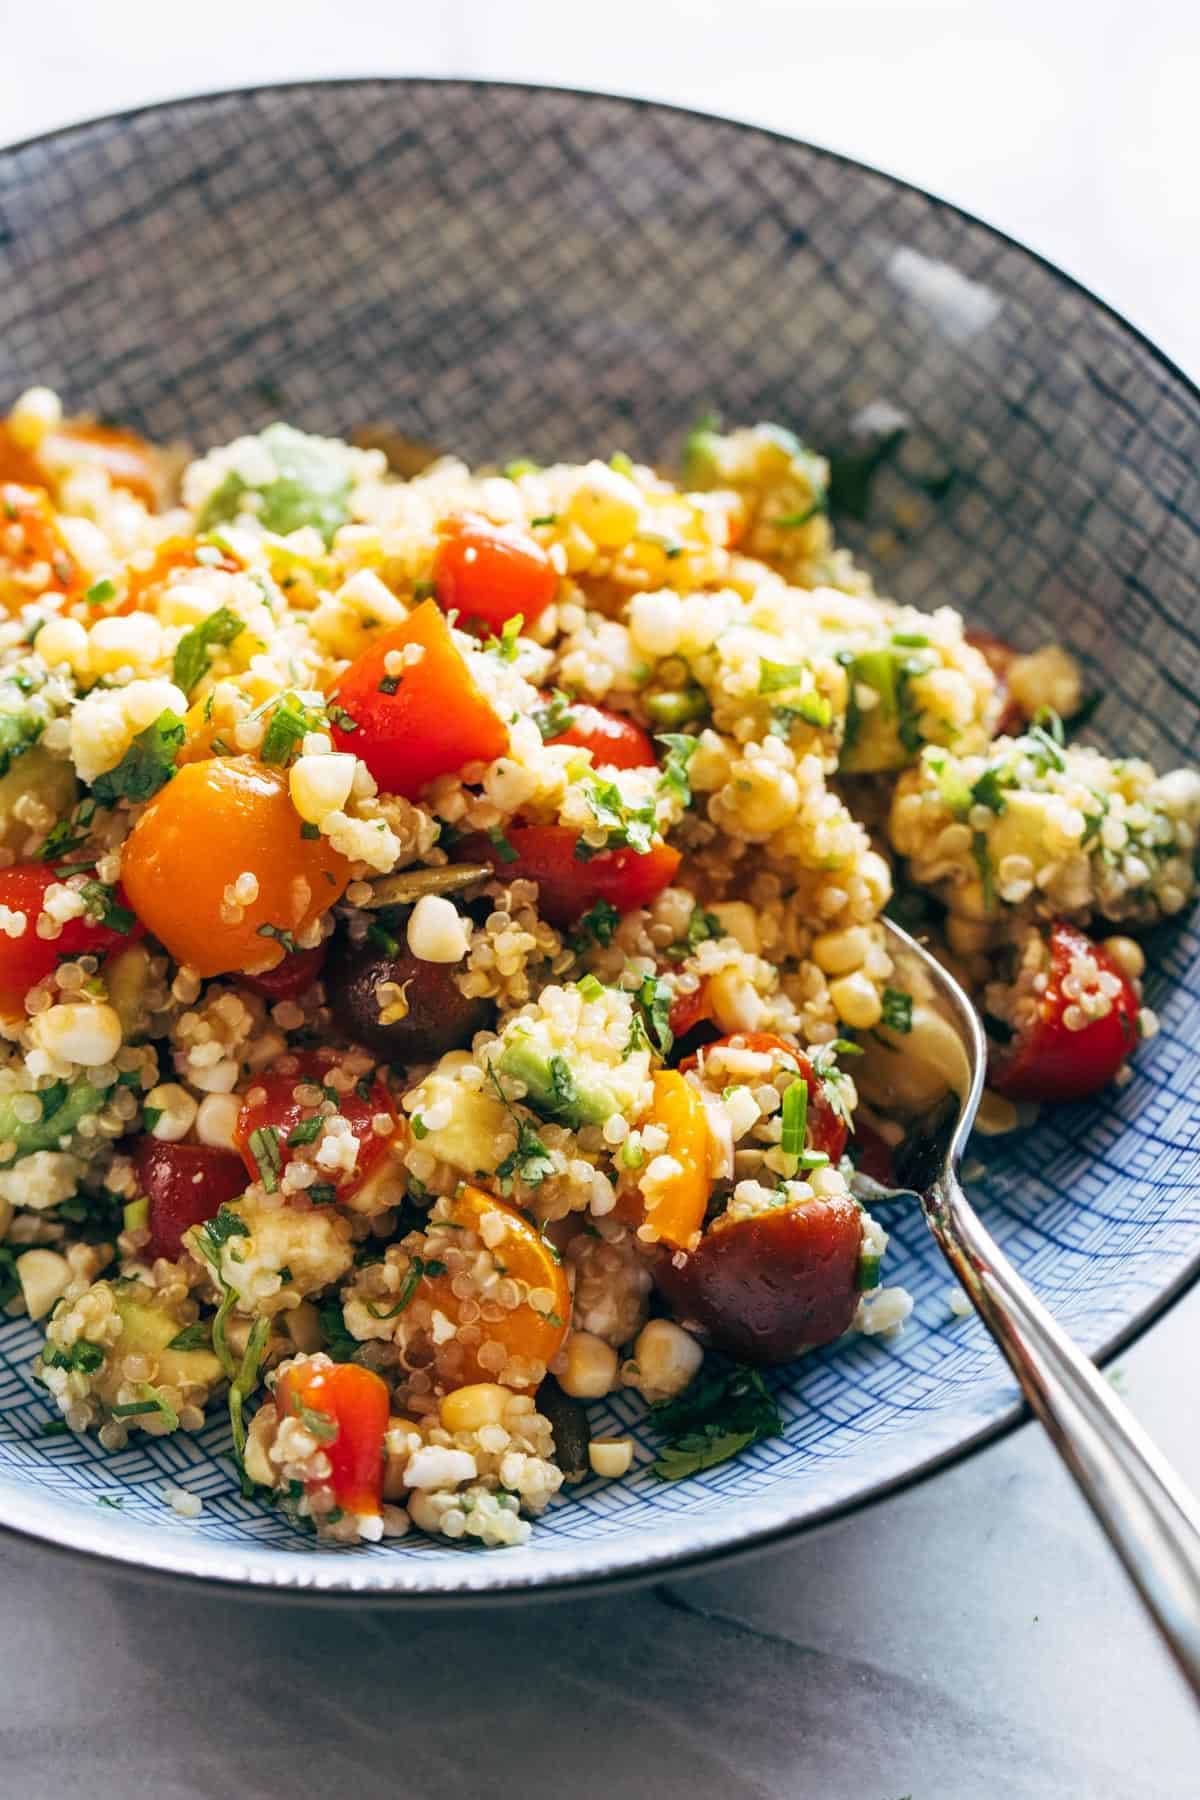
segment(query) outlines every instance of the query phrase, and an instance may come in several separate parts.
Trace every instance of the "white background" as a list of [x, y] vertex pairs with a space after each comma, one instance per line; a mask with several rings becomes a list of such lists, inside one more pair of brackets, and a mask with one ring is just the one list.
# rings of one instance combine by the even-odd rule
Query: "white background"
[[[40, 1800], [322, 1795], [582, 1800], [655, 1793], [665, 1800], [996, 1800], [1193, 1800], [1200, 1788], [1197, 1716], [1045, 1442], [1030, 1427], [931, 1484], [742, 1570], [633, 1596], [493, 1616], [303, 1615], [112, 1581], [0, 1543], [0, 1634], [8, 1646], [0, 1720], [0, 1787]], [[416, 6], [405, 0], [207, 0], [188, 9], [164, 0], [0, 0], [0, 141], [179, 93], [319, 75], [402, 73], [489, 75], [637, 92], [753, 119], [863, 157], [963, 203], [1060, 263], [1127, 314], [1194, 375], [1200, 373], [1200, 6], [1106, 0], [948, 0], [929, 5], [740, 0], [453, 0]], [[1192, 1295], [1123, 1359], [1118, 1377], [1132, 1405], [1193, 1482], [1200, 1486], [1199, 1295]]]

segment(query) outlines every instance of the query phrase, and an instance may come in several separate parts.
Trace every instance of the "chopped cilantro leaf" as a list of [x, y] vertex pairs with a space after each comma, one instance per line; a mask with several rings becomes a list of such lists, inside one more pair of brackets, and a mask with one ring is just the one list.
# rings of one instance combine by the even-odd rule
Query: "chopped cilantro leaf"
[[243, 622], [228, 608], [222, 607], [210, 614], [183, 636], [175, 649], [172, 678], [187, 696], [207, 671], [209, 664], [208, 651], [210, 647], [229, 646], [245, 628]]
[[651, 1407], [651, 1424], [673, 1438], [652, 1466], [652, 1472], [663, 1480], [677, 1480], [724, 1462], [754, 1442], [780, 1435], [784, 1426], [777, 1405], [757, 1371], [737, 1367], [727, 1375], [702, 1376], [677, 1399]]
[[278, 1190], [278, 1177], [282, 1167], [282, 1157], [277, 1130], [272, 1125], [256, 1128], [249, 1136], [248, 1146], [264, 1187], [270, 1194]]
[[906, 1035], [912, 1031], [913, 1000], [911, 994], [886, 986], [882, 995], [882, 1022], [885, 1027], [901, 1035]]
[[165, 710], [159, 717], [137, 734], [115, 768], [97, 777], [92, 786], [93, 798], [103, 805], [112, 806], [122, 799], [137, 803], [150, 799], [175, 773], [175, 757], [185, 741], [184, 722], [170, 710]]

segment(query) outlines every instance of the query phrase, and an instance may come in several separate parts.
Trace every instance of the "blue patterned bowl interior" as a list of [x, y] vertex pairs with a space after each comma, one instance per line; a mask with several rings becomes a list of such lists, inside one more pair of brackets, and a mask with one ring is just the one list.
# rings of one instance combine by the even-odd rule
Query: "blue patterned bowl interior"
[[[1106, 695], [1093, 731], [1099, 740], [1171, 766], [1199, 754], [1200, 396], [1136, 334], [1051, 267], [951, 208], [864, 168], [768, 134], [651, 105], [537, 90], [425, 82], [359, 82], [188, 101], [64, 133], [0, 155], [0, 401], [34, 380], [54, 384], [74, 406], [131, 420], [158, 438], [216, 442], [278, 416], [339, 434], [372, 419], [478, 458], [666, 452], [706, 409], [735, 422], [776, 417], [825, 446], [868, 402], [893, 402], [913, 421], [906, 440], [874, 486], [868, 520], [847, 534], [867, 554], [887, 552], [879, 584], [918, 606], [948, 602], [1024, 647], [1058, 635]], [[91, 1442], [38, 1435], [50, 1412], [30, 1374], [37, 1334], [22, 1322], [0, 1328], [0, 1524], [140, 1565], [304, 1591], [484, 1593], [633, 1573], [797, 1527], [875, 1495], [1013, 1418], [1014, 1386], [976, 1321], [951, 1316], [948, 1275], [917, 1215], [896, 1217], [889, 1277], [915, 1292], [916, 1314], [898, 1341], [852, 1340], [780, 1374], [787, 1434], [704, 1476], [666, 1487], [649, 1476], [581, 1488], [549, 1511], [527, 1548], [476, 1554], [426, 1541], [351, 1551], [320, 1550], [269, 1509], [238, 1497], [224, 1424], [105, 1455]], [[1164, 1029], [1138, 1057], [1131, 1085], [1092, 1106], [1059, 1110], [1027, 1137], [992, 1147], [973, 1193], [1008, 1254], [1089, 1352], [1110, 1348], [1190, 1278], [1200, 1256], [1200, 957], [1194, 928], [1163, 936], [1148, 994]], [[603, 1424], [633, 1431], [642, 1467], [653, 1453], [632, 1401], [610, 1404]], [[202, 1519], [185, 1525], [161, 1497], [165, 1480], [203, 1495]]]

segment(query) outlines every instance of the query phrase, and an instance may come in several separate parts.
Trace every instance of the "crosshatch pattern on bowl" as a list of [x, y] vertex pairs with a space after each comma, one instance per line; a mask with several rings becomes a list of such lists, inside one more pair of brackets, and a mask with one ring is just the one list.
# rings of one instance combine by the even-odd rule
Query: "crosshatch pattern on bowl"
[[[72, 405], [132, 419], [155, 436], [213, 443], [280, 414], [308, 428], [342, 432], [371, 419], [477, 458], [665, 452], [704, 410], [834, 432], [870, 401], [888, 400], [912, 422], [850, 541], [879, 554], [880, 587], [924, 607], [947, 602], [1025, 647], [1059, 635], [1106, 696], [1093, 735], [1168, 766], [1200, 752], [1200, 402], [1189, 384], [1116, 318], [1043, 262], [953, 209], [858, 165], [746, 128], [636, 102], [466, 83], [366, 82], [272, 90], [185, 103], [57, 135], [0, 156], [0, 399], [36, 379], [58, 387]], [[1013, 1415], [1014, 1389], [978, 1324], [950, 1314], [948, 1276], [916, 1212], [898, 1212], [886, 1275], [916, 1295], [915, 1317], [894, 1344], [852, 1340], [775, 1375], [787, 1434], [689, 1482], [664, 1486], [646, 1472], [655, 1447], [634, 1400], [618, 1396], [596, 1413], [600, 1427], [633, 1432], [638, 1474], [621, 1484], [588, 1483], [551, 1507], [526, 1548], [479, 1555], [420, 1539], [350, 1552], [321, 1550], [269, 1508], [240, 1497], [219, 1418], [197, 1436], [138, 1441], [114, 1457], [87, 1441], [39, 1435], [51, 1414], [30, 1374], [37, 1334], [24, 1322], [0, 1327], [0, 1522], [127, 1561], [282, 1587], [408, 1593], [495, 1591], [665, 1566], [826, 1516], [948, 1455]], [[1060, 1110], [1028, 1137], [989, 1146], [974, 1195], [1007, 1253], [1089, 1351], [1110, 1346], [1191, 1273], [1200, 1250], [1200, 939], [1189, 925], [1163, 935], [1148, 996], [1164, 1029], [1139, 1055], [1132, 1084], [1092, 1107]], [[201, 1520], [184, 1525], [162, 1498], [168, 1481], [204, 1497]]]

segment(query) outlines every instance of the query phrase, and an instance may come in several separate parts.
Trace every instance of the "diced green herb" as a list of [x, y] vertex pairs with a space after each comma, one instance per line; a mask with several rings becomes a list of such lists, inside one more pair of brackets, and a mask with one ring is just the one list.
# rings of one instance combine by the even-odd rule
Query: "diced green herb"
[[92, 1374], [99, 1370], [104, 1362], [106, 1354], [104, 1347], [84, 1339], [79, 1339], [67, 1349], [53, 1343], [47, 1343], [42, 1352], [42, 1361], [46, 1366], [73, 1372]]
[[913, 1000], [911, 994], [889, 987], [885, 987], [881, 998], [883, 1026], [899, 1034], [906, 1035], [912, 1031]]
[[[594, 819], [606, 830], [608, 847], [629, 847], [639, 854], [647, 854], [651, 848], [657, 824], [654, 805], [649, 801], [637, 807], [627, 804], [616, 781], [590, 777], [579, 785]], [[585, 862], [591, 858], [592, 850], [580, 840], [576, 845], [575, 858]]]
[[496, 1170], [502, 1194], [510, 1194], [514, 1181], [519, 1180], [529, 1186], [537, 1186], [554, 1172], [554, 1165], [548, 1149], [531, 1125], [518, 1115], [493, 1066], [488, 1067], [488, 1078], [517, 1131], [517, 1142], [513, 1150], [501, 1161]]
[[256, 935], [276, 941], [282, 946], [286, 953], [295, 953], [298, 948], [294, 935], [290, 932], [271, 923], [267, 922], [257, 927]]
[[859, 1292], [870, 1291], [879, 1285], [881, 1262], [880, 1255], [862, 1254], [859, 1259], [856, 1272], [856, 1286]]
[[256, 1128], [249, 1136], [248, 1146], [266, 1192], [273, 1193], [278, 1190], [278, 1177], [282, 1169], [282, 1157], [277, 1130], [272, 1125]]
[[669, 1056], [675, 1040], [669, 1021], [673, 999], [673, 991], [666, 981], [648, 974], [642, 981], [634, 996], [637, 1012], [651, 1043], [665, 1061]]
[[693, 736], [676, 733], [664, 733], [657, 736], [656, 741], [666, 747], [667, 753], [662, 763], [659, 781], [660, 791], [673, 795], [685, 809], [689, 806], [692, 798], [688, 769], [692, 757], [698, 747], [698, 740]]
[[806, 1079], [800, 1078], [791, 1083], [784, 1092], [782, 1102], [782, 1124], [781, 1147], [784, 1155], [798, 1160], [804, 1151], [808, 1106], [808, 1083]]
[[586, 947], [589, 940], [606, 947], [611, 941], [620, 921], [620, 913], [610, 902], [600, 899], [578, 920], [572, 945], [577, 951]]
[[532, 528], [547, 527], [551, 527], [557, 524], [559, 516], [557, 513], [547, 513], [549, 514], [540, 515], [531, 519], [530, 524]]
[[503, 661], [511, 663], [516, 659], [518, 652], [518, 641], [524, 622], [523, 615], [518, 614], [505, 621], [499, 637], [493, 635], [486, 638], [481, 646], [484, 650], [495, 654]]
[[414, 1255], [403, 1279], [396, 1302], [388, 1310], [381, 1310], [368, 1301], [366, 1309], [373, 1318], [381, 1321], [393, 1318], [406, 1309], [411, 1302], [426, 1271], [425, 1263], [420, 1255]]
[[289, 1148], [301, 1147], [312, 1143], [320, 1136], [325, 1122], [324, 1116], [318, 1113], [307, 1119], [299, 1121], [288, 1134], [285, 1142]]
[[168, 1350], [189, 1351], [208, 1348], [210, 1343], [210, 1328], [205, 1322], [198, 1320], [182, 1329], [166, 1346]]
[[723, 1463], [753, 1443], [782, 1434], [783, 1422], [777, 1405], [757, 1371], [737, 1367], [728, 1375], [701, 1376], [679, 1399], [651, 1407], [652, 1425], [673, 1438], [652, 1466], [652, 1472], [663, 1480], [677, 1480]]
[[244, 1402], [257, 1383], [270, 1331], [270, 1317], [260, 1317], [254, 1320], [236, 1376], [229, 1388], [228, 1405], [234, 1452], [242, 1477], [243, 1493], [248, 1497], [252, 1487], [244, 1467], [246, 1432], [244, 1420]]
[[322, 728], [323, 720], [321, 713], [303, 704], [294, 693], [286, 692], [279, 697], [270, 716], [259, 754], [262, 761], [274, 765], [285, 765], [306, 735]]
[[367, 942], [382, 951], [385, 956], [398, 957], [401, 949], [399, 941], [378, 922], [372, 921], [367, 930], [366, 937]]
[[420, 1141], [429, 1136], [429, 1129], [426, 1125], [422, 1116], [418, 1113], [414, 1113], [411, 1118], [411, 1126], [414, 1138]]
[[89, 917], [94, 921], [122, 934], [130, 933], [137, 921], [133, 912], [117, 903], [115, 896], [115, 887], [97, 880], [86, 881], [79, 891], [85, 903]]
[[[39, 860], [55, 864], [85, 843], [92, 823], [99, 808], [96, 801], [89, 796], [79, 802], [70, 814], [56, 823], [49, 833], [39, 853]], [[6, 772], [6, 766], [0, 756], [0, 774]]]
[[336, 1301], [331, 1301], [318, 1308], [319, 1320], [326, 1353], [336, 1362], [350, 1361], [358, 1348], [358, 1342], [347, 1329], [341, 1304]]
[[85, 592], [84, 599], [88, 605], [96, 606], [105, 604], [115, 598], [117, 590], [115, 582], [111, 578], [103, 577], [91, 585]]
[[605, 991], [603, 984], [593, 974], [587, 974], [578, 981], [577, 986], [582, 997], [590, 1003], [601, 999]]
[[533, 716], [544, 741], [552, 741], [571, 729], [576, 720], [576, 715], [572, 709], [569, 697], [561, 690], [556, 688], [552, 692], [548, 703], [536, 711]]
[[146, 1106], [143, 1109], [143, 1122], [147, 1132], [153, 1133], [155, 1126], [163, 1116], [163, 1109]]
[[136, 735], [122, 758], [115, 768], [97, 777], [92, 786], [93, 797], [102, 805], [113, 806], [122, 798], [136, 804], [147, 800], [160, 790], [175, 772], [175, 759], [185, 740], [185, 728], [182, 720], [170, 710], [165, 710], [158, 718]]
[[175, 649], [172, 678], [187, 696], [207, 671], [209, 666], [209, 647], [228, 647], [245, 629], [244, 622], [228, 608], [222, 607], [210, 614], [183, 636]]

